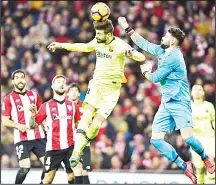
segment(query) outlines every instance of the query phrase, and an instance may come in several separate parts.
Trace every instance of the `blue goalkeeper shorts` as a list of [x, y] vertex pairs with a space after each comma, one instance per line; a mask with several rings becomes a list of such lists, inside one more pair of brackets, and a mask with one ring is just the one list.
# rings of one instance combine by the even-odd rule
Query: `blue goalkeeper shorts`
[[171, 99], [169, 102], [162, 102], [154, 118], [152, 129], [153, 131], [164, 132], [171, 132], [175, 130], [178, 130], [182, 128], [189, 127], [193, 127], [192, 116], [191, 102], [183, 101], [179, 101]]

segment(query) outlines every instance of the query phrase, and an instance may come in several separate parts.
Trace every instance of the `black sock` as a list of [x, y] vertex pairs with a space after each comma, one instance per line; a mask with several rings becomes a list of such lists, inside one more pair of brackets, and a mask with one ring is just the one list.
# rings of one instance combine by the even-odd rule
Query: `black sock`
[[22, 184], [25, 179], [28, 172], [29, 172], [30, 168], [20, 168], [17, 173], [16, 177], [15, 184]]
[[43, 167], [42, 175], [41, 176], [41, 180], [40, 184], [43, 184], [43, 180], [45, 176], [45, 171]]
[[83, 178], [82, 177], [84, 176], [75, 176], [75, 184], [83, 184]]
[[90, 176], [83, 176], [83, 184], [90, 184], [89, 177]]
[[74, 179], [70, 181], [68, 181], [68, 184], [75, 184], [75, 180]]

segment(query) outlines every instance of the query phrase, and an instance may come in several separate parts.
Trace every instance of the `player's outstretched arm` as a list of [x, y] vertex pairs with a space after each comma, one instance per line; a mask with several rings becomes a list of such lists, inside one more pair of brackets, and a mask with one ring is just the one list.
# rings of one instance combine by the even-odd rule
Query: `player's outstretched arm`
[[56, 49], [64, 49], [69, 51], [80, 52], [90, 52], [94, 50], [95, 48], [93, 44], [91, 43], [93, 42], [85, 43], [67, 43], [51, 42], [53, 43], [49, 44], [47, 48], [53, 52], [55, 52]]
[[125, 30], [125, 32], [129, 34], [133, 42], [142, 49], [147, 52], [155, 56], [159, 56], [160, 54], [163, 50], [160, 46], [161, 45], [157, 45], [150, 42], [141, 36], [130, 27], [127, 22], [125, 17], [119, 17], [118, 20], [119, 25]]

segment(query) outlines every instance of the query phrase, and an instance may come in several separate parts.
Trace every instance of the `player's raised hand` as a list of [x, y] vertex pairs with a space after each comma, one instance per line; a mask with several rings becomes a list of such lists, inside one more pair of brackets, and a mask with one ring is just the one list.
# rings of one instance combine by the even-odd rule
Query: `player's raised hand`
[[61, 49], [61, 44], [57, 42], [53, 42], [49, 44], [47, 48], [53, 52], [55, 52], [56, 49]]
[[33, 117], [36, 113], [36, 105], [34, 104], [30, 104], [29, 110], [31, 113]]
[[16, 126], [16, 128], [22, 132], [25, 132], [30, 129], [25, 125], [23, 124], [19, 124], [19, 122]]
[[118, 20], [119, 25], [124, 29], [128, 28], [129, 26], [125, 17], [119, 17]]
[[142, 74], [144, 74], [146, 72], [151, 72], [152, 70], [153, 65], [150, 63], [146, 63], [141, 65], [140, 66]]

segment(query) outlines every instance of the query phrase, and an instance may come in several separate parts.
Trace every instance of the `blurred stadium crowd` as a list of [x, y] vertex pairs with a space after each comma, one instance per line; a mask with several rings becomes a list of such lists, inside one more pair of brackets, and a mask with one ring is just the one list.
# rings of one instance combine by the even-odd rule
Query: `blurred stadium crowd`
[[[60, 50], [51, 54], [46, 47], [51, 41], [64, 42], [87, 42], [93, 39], [94, 33], [90, 11], [95, 1], [34, 1], [19, 0], [15, 1], [2, 1], [1, 17], [1, 99], [13, 89], [10, 76], [15, 69], [21, 68], [26, 70], [27, 88], [37, 90], [45, 102], [52, 97], [52, 91], [50, 84], [53, 77], [58, 74], [64, 74], [67, 79], [67, 83], [76, 82], [81, 85], [81, 101], [85, 96], [88, 82], [92, 77], [95, 64], [95, 53], [79, 53]], [[125, 74], [128, 82], [122, 86], [120, 99], [112, 114], [102, 128], [96, 139], [91, 143], [92, 163], [93, 169], [110, 169], [114, 170], [127, 169], [134, 171], [138, 169], [152, 169], [156, 170], [177, 169], [174, 163], [172, 165], [153, 148], [149, 142], [151, 135], [151, 124], [160, 103], [161, 94], [158, 85], [150, 83], [142, 77], [138, 62], [127, 59], [125, 67]], [[206, 99], [214, 104], [215, 96], [214, 72], [215, 44], [215, 7], [212, 1], [169, 1], [165, 2], [155, 1], [136, 1], [132, 2], [122, 1], [105, 1], [111, 9], [111, 14], [110, 18], [113, 22], [115, 29], [114, 34], [125, 40], [132, 46], [140, 51], [118, 25], [117, 20], [118, 16], [125, 16], [132, 27], [143, 36], [152, 42], [159, 44], [162, 36], [167, 30], [169, 26], [179, 27], [185, 31], [187, 36], [182, 47], [184, 52], [188, 70], [188, 78], [191, 86], [196, 83], [203, 85], [206, 95]], [[1, 162], [2, 168], [18, 167], [13, 139], [13, 131], [1, 125], [1, 151], [2, 157]], [[169, 133], [166, 139], [175, 147], [182, 158], [186, 160], [190, 160], [190, 152], [188, 147], [181, 138], [177, 131], [172, 137]], [[40, 167], [40, 162], [36, 161], [36, 156], [32, 155], [32, 167]], [[144, 52], [147, 61], [153, 61], [157, 65], [156, 58]]]

